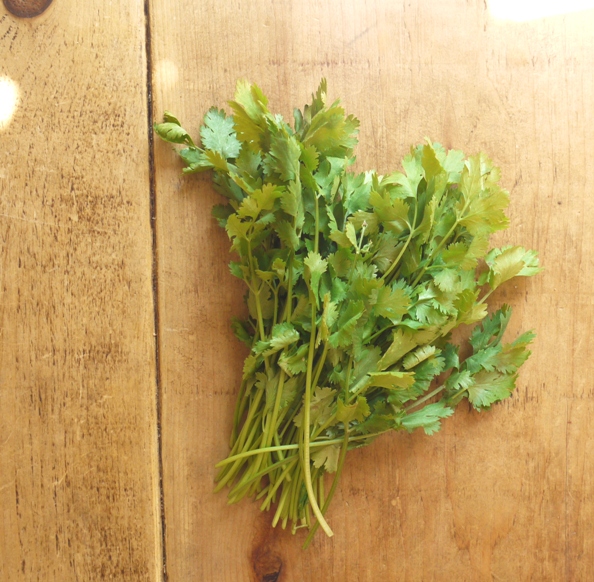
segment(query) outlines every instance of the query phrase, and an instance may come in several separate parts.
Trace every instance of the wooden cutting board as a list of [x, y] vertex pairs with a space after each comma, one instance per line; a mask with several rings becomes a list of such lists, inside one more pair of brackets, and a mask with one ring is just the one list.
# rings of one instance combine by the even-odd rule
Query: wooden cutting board
[[[490, 1], [240, 1], [118, 2], [55, 0], [40, 15], [26, 18], [40, 2], [5, 0], [0, 13], [0, 581], [67, 581], [91, 580], [313, 582], [590, 580], [594, 566], [594, 348], [590, 340], [594, 315], [594, 161], [594, 10], [517, 22], [497, 17]], [[228, 241], [209, 214], [217, 198], [206, 177], [185, 177], [170, 146], [153, 141], [149, 125], [171, 109], [195, 135], [209, 106], [225, 107], [239, 77], [256, 82], [270, 98], [270, 107], [290, 119], [292, 108], [307, 102], [323, 76], [328, 80], [329, 93], [361, 120], [357, 167], [393, 171], [410, 146], [427, 137], [470, 154], [485, 150], [502, 170], [502, 182], [511, 192], [510, 227], [493, 242], [537, 248], [546, 271], [535, 278], [510, 285], [492, 298], [515, 307], [510, 337], [532, 327], [539, 334], [531, 358], [522, 370], [514, 398], [481, 415], [461, 406], [436, 436], [389, 434], [365, 449], [351, 452], [328, 518], [336, 534], [331, 540], [319, 534], [309, 551], [300, 550], [304, 536], [273, 529], [255, 502], [228, 506], [224, 494], [213, 495], [214, 464], [224, 457], [244, 352], [230, 332], [229, 318], [243, 312], [243, 288], [228, 272]]]

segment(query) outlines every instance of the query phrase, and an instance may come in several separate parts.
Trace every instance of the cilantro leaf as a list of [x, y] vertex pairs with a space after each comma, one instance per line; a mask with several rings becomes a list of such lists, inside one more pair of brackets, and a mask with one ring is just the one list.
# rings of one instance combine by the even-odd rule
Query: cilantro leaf
[[422, 427], [427, 435], [431, 435], [438, 431], [441, 427], [441, 419], [446, 418], [452, 415], [454, 411], [452, 408], [446, 406], [442, 400], [436, 403], [430, 404], [419, 410], [409, 414], [400, 420], [399, 425], [409, 432]]
[[276, 324], [272, 329], [271, 335], [269, 340], [263, 340], [258, 342], [254, 349], [255, 353], [260, 354], [260, 353], [264, 356], [268, 356], [273, 354], [294, 343], [299, 340], [299, 333], [290, 323], [286, 322], [280, 324]]
[[170, 143], [180, 144], [185, 143], [193, 147], [194, 144], [187, 131], [180, 126], [178, 122], [166, 121], [165, 122], [154, 126], [154, 130], [159, 136], [163, 140]]
[[306, 371], [307, 365], [306, 359], [309, 348], [309, 343], [304, 343], [289, 352], [282, 352], [277, 363], [289, 376], [297, 375]]
[[472, 384], [467, 389], [468, 395], [468, 399], [476, 409], [483, 409], [488, 408], [494, 403], [508, 397], [515, 387], [516, 375], [502, 374], [495, 371], [490, 371], [482, 370], [474, 375]]
[[527, 332], [518, 337], [513, 343], [504, 345], [498, 355], [494, 364], [495, 369], [501, 373], [512, 374], [516, 372], [527, 359], [530, 356], [531, 352], [525, 348], [534, 340], [535, 336], [534, 332]]
[[508, 305], [503, 305], [500, 309], [495, 312], [489, 317], [485, 319], [481, 325], [475, 327], [470, 337], [469, 342], [474, 349], [475, 353], [486, 348], [491, 343], [499, 341], [503, 335], [511, 317], [512, 311]]
[[388, 372], [375, 372], [369, 374], [369, 379], [367, 383], [370, 386], [377, 386], [393, 390], [395, 390], [407, 388], [415, 382], [414, 374], [410, 372], [394, 371], [390, 371]]
[[313, 117], [303, 140], [305, 147], [312, 146], [326, 157], [344, 157], [349, 154], [351, 150], [356, 144], [356, 137], [358, 130], [359, 122], [354, 116], [345, 116], [345, 111], [337, 104], [327, 109], [320, 109]]
[[541, 270], [538, 263], [538, 258], [535, 251], [528, 251], [519, 246], [509, 246], [501, 249], [494, 249], [487, 255], [485, 259], [490, 268], [485, 277], [490, 286], [493, 290], [497, 288], [503, 283], [516, 276], [532, 276], [536, 274]]
[[384, 354], [378, 365], [380, 370], [384, 370], [394, 364], [410, 351], [417, 346], [416, 342], [413, 338], [413, 334], [411, 332], [398, 329], [394, 332], [392, 342]]
[[[317, 388], [311, 400], [310, 407], [310, 421], [311, 425], [322, 425], [332, 416], [335, 405], [335, 401], [336, 391], [328, 387], [323, 388]], [[301, 427], [303, 422], [303, 407], [300, 411], [294, 418], [294, 423], [297, 427]]]
[[426, 345], [420, 347], [413, 352], [407, 354], [403, 360], [402, 365], [405, 370], [411, 369], [435, 354], [437, 349], [434, 345]]
[[382, 287], [377, 292], [374, 310], [377, 315], [383, 316], [389, 319], [394, 323], [398, 323], [403, 315], [407, 312], [410, 305], [410, 298], [402, 287], [396, 287], [392, 289], [388, 287]]
[[313, 452], [311, 458], [315, 467], [318, 468], [324, 467], [328, 473], [332, 473], [336, 472], [338, 465], [338, 461], [340, 454], [340, 447], [336, 445], [329, 445]]
[[310, 251], [304, 261], [304, 263], [307, 268], [307, 278], [309, 286], [317, 303], [319, 303], [318, 291], [320, 279], [323, 273], [325, 273], [327, 268], [327, 260], [323, 259], [319, 253]]
[[348, 423], [354, 420], [361, 422], [371, 413], [370, 409], [366, 399], [362, 396], [358, 396], [356, 403], [346, 405], [341, 398], [337, 400], [337, 406], [336, 419], [341, 422]]
[[299, 162], [301, 154], [301, 150], [296, 140], [293, 136], [289, 136], [286, 132], [277, 132], [272, 133], [270, 147], [267, 162], [269, 170], [275, 172], [284, 181], [294, 181], [299, 175], [300, 167]]
[[204, 117], [204, 124], [200, 129], [200, 133], [203, 147], [218, 153], [225, 159], [236, 158], [240, 154], [241, 145], [236, 136], [233, 118], [226, 116], [225, 112], [216, 108], [211, 108]]
[[353, 333], [358, 321], [364, 314], [365, 307], [362, 301], [353, 301], [348, 303], [340, 314], [339, 318], [336, 325], [337, 331], [330, 336], [329, 341], [333, 347], [345, 347], [353, 343]]

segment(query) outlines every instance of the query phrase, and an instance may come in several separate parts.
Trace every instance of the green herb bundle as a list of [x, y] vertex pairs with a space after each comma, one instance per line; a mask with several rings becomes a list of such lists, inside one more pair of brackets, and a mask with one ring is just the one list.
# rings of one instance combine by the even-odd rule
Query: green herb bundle
[[[217, 489], [230, 486], [229, 502], [252, 496], [261, 501], [261, 510], [274, 509], [273, 526], [309, 527], [308, 544], [319, 525], [332, 536], [324, 516], [337, 486], [347, 450], [367, 445], [386, 431], [422, 429], [432, 435], [464, 398], [480, 411], [512, 394], [519, 369], [529, 355], [530, 331], [509, 344], [501, 341], [512, 312], [506, 305], [488, 317], [486, 300], [496, 288], [513, 277], [535, 275], [539, 270], [536, 252], [513, 245], [489, 250], [489, 235], [509, 226], [504, 211], [509, 201], [509, 193], [499, 186], [499, 172], [483, 154], [465, 158], [462, 152], [427, 143], [412, 149], [403, 161], [403, 170], [382, 176], [373, 171], [354, 173], [350, 171], [359, 122], [346, 114], [338, 101], [327, 106], [324, 80], [308, 105], [294, 113], [293, 127], [267, 109], [267, 99], [256, 85], [238, 82], [231, 116], [215, 108], [209, 110], [200, 129], [201, 146], [197, 146], [175, 117], [167, 112], [155, 131], [166, 141], [187, 146], [179, 151], [189, 173], [211, 170], [216, 188], [228, 200], [212, 212], [229, 237], [237, 260], [230, 262], [230, 271], [247, 285], [248, 320], [232, 322], [236, 336], [250, 347], [236, 404], [228, 458], [218, 464]], [[450, 333], [460, 325], [479, 323], [469, 337], [469, 355], [462, 359]]]

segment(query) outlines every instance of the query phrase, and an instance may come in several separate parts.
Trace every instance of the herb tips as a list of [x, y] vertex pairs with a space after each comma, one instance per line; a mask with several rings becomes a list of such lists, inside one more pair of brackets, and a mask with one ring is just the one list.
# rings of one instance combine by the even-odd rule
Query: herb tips
[[[235, 259], [230, 264], [231, 273], [246, 283], [249, 318], [233, 321], [234, 333], [249, 347], [235, 409], [229, 456], [218, 464], [217, 490], [229, 486], [229, 500], [234, 503], [247, 496], [258, 498], [262, 510], [273, 510], [272, 526], [308, 527], [307, 546], [318, 527], [333, 535], [324, 516], [335, 491], [348, 450], [367, 445], [386, 431], [422, 429], [432, 435], [463, 399], [480, 411], [509, 396], [515, 387], [518, 370], [530, 354], [527, 348], [534, 336], [530, 331], [505, 344], [502, 338], [512, 312], [507, 305], [487, 315], [487, 300], [493, 291], [511, 278], [539, 273], [537, 254], [518, 245], [489, 249], [489, 235], [507, 227], [508, 192], [499, 186], [499, 171], [484, 154], [467, 158], [459, 151], [428, 142], [411, 149], [399, 171], [381, 176], [374, 171], [350, 172], [359, 123], [336, 102], [326, 103], [326, 84], [323, 80], [309, 105], [295, 111], [293, 126], [268, 110], [266, 98], [257, 86], [239, 81], [230, 116], [214, 107], [205, 114], [199, 147], [170, 112], [155, 129], [162, 140], [186, 146], [179, 151], [187, 173], [211, 171], [215, 187], [227, 200], [213, 208], [213, 214], [228, 234]], [[461, 324], [476, 324], [469, 337], [470, 354], [463, 359], [450, 333]]]

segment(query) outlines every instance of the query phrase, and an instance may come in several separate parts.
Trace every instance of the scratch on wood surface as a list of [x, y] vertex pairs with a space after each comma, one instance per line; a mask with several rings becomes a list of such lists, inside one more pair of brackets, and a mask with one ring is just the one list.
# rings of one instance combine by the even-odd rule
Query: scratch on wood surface
[[8, 436], [5, 439], [1, 444], [0, 446], [3, 447], [5, 447], [14, 433], [14, 429], [12, 429]]
[[354, 44], [360, 39], [364, 36], [366, 35], [373, 29], [377, 26], [377, 23], [367, 27], [362, 31], [355, 36], [352, 40], [347, 43], [347, 47], [351, 47]]
[[58, 224], [54, 223], [50, 223], [35, 219], [31, 219], [0, 213], [0, 217], [7, 218], [12, 220], [16, 220], [34, 224], [37, 224], [46, 226], [57, 227], [62, 228], [62, 226]]
[[[38, 225], [58, 228], [60, 229], [70, 227], [78, 223], [78, 217], [71, 217], [71, 221], [68, 225], [57, 223], [53, 223], [40, 220], [22, 217], [0, 213], [0, 217], [32, 224]], [[100, 228], [86, 223], [82, 229], [83, 232], [114, 233], [110, 230]], [[77, 224], [76, 229], [80, 228]]]

